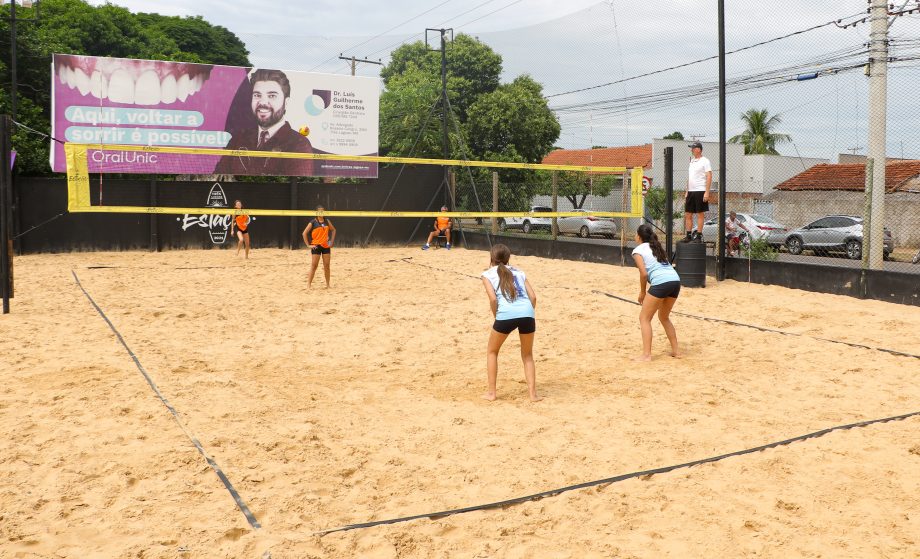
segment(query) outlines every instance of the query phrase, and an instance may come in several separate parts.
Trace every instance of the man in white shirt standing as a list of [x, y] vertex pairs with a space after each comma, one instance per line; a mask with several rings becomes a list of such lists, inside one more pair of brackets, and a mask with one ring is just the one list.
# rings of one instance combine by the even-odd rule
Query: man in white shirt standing
[[[705, 216], [709, 208], [710, 190], [712, 179], [712, 170], [710, 161], [702, 155], [703, 148], [701, 142], [694, 142], [689, 145], [691, 149], [692, 157], [689, 164], [687, 189], [685, 193], [685, 228], [686, 234], [685, 241], [702, 241], [702, 232]], [[693, 215], [697, 216], [697, 229], [693, 229]]]

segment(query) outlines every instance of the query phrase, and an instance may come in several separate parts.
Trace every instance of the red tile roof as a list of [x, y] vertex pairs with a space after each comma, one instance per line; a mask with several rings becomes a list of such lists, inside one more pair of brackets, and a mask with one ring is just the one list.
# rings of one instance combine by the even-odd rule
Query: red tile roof
[[[775, 190], [790, 191], [819, 190], [865, 191], [865, 164], [819, 164], [777, 185]], [[889, 162], [886, 167], [886, 181], [885, 188], [886, 192], [903, 191], [908, 190], [908, 183], [914, 178], [920, 176], [920, 160]]]
[[652, 143], [639, 146], [633, 146], [576, 150], [559, 149], [551, 152], [543, 159], [542, 164], [617, 167], [637, 167], [650, 168], [652, 164]]

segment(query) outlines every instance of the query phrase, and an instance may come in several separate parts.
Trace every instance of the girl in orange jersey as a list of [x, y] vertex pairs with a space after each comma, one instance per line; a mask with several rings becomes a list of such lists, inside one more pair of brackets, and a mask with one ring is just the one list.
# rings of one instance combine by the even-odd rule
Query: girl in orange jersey
[[312, 259], [308, 282], [308, 288], [312, 286], [313, 279], [321, 257], [323, 262], [326, 287], [330, 288], [330, 269], [331, 251], [337, 231], [330, 221], [323, 216], [324, 207], [316, 206], [317, 216], [309, 222], [302, 234], [305, 244], [310, 247]]
[[249, 226], [251, 219], [248, 215], [241, 213], [243, 206], [241, 200], [236, 200], [234, 206], [238, 211], [231, 223], [231, 236], [235, 235], [233, 230], [237, 230], [235, 234], [238, 239], [238, 244], [236, 254], [238, 256], [241, 248], [245, 247], [245, 258], [248, 259], [250, 250], [250, 239]]

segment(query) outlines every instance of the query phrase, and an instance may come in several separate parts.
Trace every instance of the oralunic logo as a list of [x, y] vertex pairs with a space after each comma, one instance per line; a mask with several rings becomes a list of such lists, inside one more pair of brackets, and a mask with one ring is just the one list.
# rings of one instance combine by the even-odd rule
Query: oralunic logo
[[[192, 227], [206, 228], [213, 244], [218, 245], [225, 243], [228, 236], [228, 231], [232, 222], [233, 216], [229, 215], [203, 214], [198, 215], [186, 214], [176, 220], [181, 222], [181, 228], [183, 233]], [[220, 184], [215, 182], [209, 192], [206, 202], [206, 207], [223, 208], [229, 207], [227, 198]]]

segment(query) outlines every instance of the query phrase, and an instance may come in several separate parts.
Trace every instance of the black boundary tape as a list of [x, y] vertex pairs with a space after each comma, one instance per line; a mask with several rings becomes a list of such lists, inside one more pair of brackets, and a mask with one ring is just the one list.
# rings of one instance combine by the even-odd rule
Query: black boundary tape
[[[709, 322], [722, 323], [757, 330], [759, 331], [797, 337], [803, 337], [825, 342], [844, 345], [851, 347], [877, 351], [899, 356], [920, 359], [920, 355], [912, 354], [896, 350], [871, 346], [850, 342], [812, 336], [754, 325], [739, 322], [673, 311], [672, 314]], [[594, 290], [591, 292], [638, 306], [639, 302], [631, 300], [598, 290]]]
[[747, 449], [675, 465], [634, 472], [545, 491], [525, 496], [479, 505], [443, 511], [347, 525], [340, 527], [314, 532], [314, 535], [323, 536], [333, 533], [399, 523], [422, 519], [436, 520], [454, 515], [493, 509], [504, 508], [532, 501], [536, 501], [570, 491], [615, 483], [635, 478], [660, 474], [724, 460], [728, 458], [754, 453], [801, 441], [820, 437], [835, 431], [864, 427], [875, 424], [903, 420], [915, 416], [920, 416], [920, 411], [901, 415], [852, 423], [828, 428], [776, 442], [770, 443]]
[[130, 356], [152, 390], [169, 411], [183, 432], [193, 444], [219, 478], [232, 497], [252, 528], [257, 530], [261, 528], [261, 525], [217, 463], [209, 456], [198, 439], [189, 430], [182, 421], [179, 414], [162, 393], [117, 329], [111, 321], [82, 285], [75, 270], [71, 271], [78, 286], [95, 309], [107, 324]]
[[[754, 325], [722, 319], [690, 314], [672, 310], [672, 314], [709, 322], [720, 323], [788, 336], [802, 337], [830, 343], [839, 344], [855, 348], [877, 351], [897, 356], [920, 359], [920, 355], [908, 353], [896, 350], [837, 340], [812, 336]], [[406, 263], [431, 269], [477, 279], [478, 277], [463, 273], [409, 261], [411, 257], [395, 260], [390, 260], [386, 262], [395, 262], [402, 261]], [[593, 293], [638, 306], [638, 301], [631, 300], [599, 290], [592, 290]], [[563, 287], [560, 289], [579, 290], [579, 288]]]

